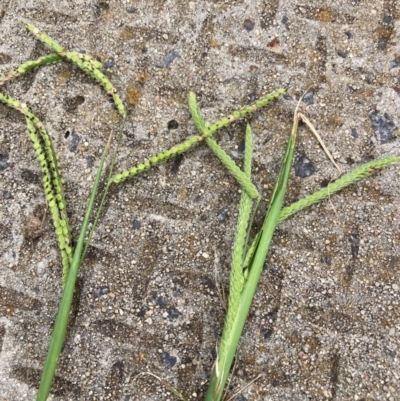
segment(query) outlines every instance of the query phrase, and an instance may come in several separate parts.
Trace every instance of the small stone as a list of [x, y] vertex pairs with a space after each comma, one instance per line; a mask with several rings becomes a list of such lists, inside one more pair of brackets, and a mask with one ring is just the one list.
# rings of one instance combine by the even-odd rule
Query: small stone
[[171, 306], [168, 310], [169, 321], [170, 320], [176, 320], [180, 315], [181, 314], [175, 307]]
[[100, 296], [108, 294], [109, 292], [110, 291], [108, 286], [102, 286], [100, 287], [94, 291], [93, 295], [95, 299], [100, 297]]
[[2, 194], [4, 199], [8, 200], [10, 199], [14, 199], [14, 197], [11, 193], [7, 191], [3, 191]]
[[394, 283], [393, 285], [392, 283], [392, 289], [395, 291], [399, 291], [399, 287], [400, 289], [399, 285]]
[[141, 222], [139, 220], [135, 219], [132, 222], [132, 230], [139, 230], [141, 227]]
[[205, 252], [203, 252], [202, 255], [203, 258], [208, 259], [209, 258], [209, 254]]
[[115, 58], [111, 57], [103, 64], [103, 68], [106, 69], [111, 69], [114, 65], [114, 59]]
[[175, 356], [171, 356], [168, 352], [162, 352], [160, 358], [163, 364], [168, 368], [172, 368], [177, 363], [177, 359]]
[[314, 97], [314, 93], [315, 92], [311, 91], [305, 94], [302, 99], [302, 102], [307, 105], [311, 105], [314, 104], [314, 100], [313, 95]]
[[392, 119], [387, 113], [381, 114], [376, 111], [374, 111], [369, 114], [372, 124], [372, 128], [377, 138], [380, 143], [385, 143], [390, 142], [393, 138], [393, 133], [397, 128]]
[[254, 21], [253, 21], [250, 19], [245, 19], [243, 23], [243, 26], [247, 31], [248, 32], [252, 31], [254, 29], [255, 25]]
[[1, 171], [5, 170], [8, 166], [8, 161], [9, 157], [8, 153], [0, 153], [0, 171]]
[[217, 211], [217, 217], [219, 222], [221, 222], [221, 223], [226, 221], [228, 213], [228, 209], [227, 208], [223, 208]]
[[308, 177], [314, 173], [315, 172], [315, 168], [313, 164], [308, 158], [303, 155], [299, 155], [301, 156], [297, 156], [294, 163], [295, 175], [299, 177], [304, 178]]
[[150, 317], [146, 319], [145, 322], [150, 325], [152, 325], [152, 318]]

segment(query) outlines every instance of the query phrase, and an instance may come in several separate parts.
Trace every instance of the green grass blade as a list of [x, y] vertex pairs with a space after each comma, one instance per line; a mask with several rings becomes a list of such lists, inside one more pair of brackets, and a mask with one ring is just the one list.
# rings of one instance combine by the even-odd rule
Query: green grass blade
[[[231, 174], [252, 199], [260, 200], [262, 196], [258, 193], [257, 189], [250, 179], [251, 157], [249, 162], [245, 154], [245, 159], [249, 165], [250, 169], [248, 167], [248, 174], [240, 170], [240, 169], [228, 154], [220, 147], [212, 136], [209, 136], [204, 139], [206, 143]], [[200, 133], [205, 132], [210, 129], [210, 124], [203, 119], [200, 109], [199, 109], [196, 97], [194, 93], [190, 91], [188, 99], [189, 109], [192, 117], [199, 132]], [[250, 151], [250, 156], [252, 151], [251, 136], [251, 130], [249, 126], [246, 130], [247, 139], [249, 141], [248, 148]], [[247, 135], [249, 131], [250, 135]]]
[[99, 188], [100, 179], [104, 164], [111, 142], [111, 136], [104, 150], [92, 189], [89, 201], [87, 206], [84, 220], [80, 232], [79, 238], [77, 242], [72, 262], [61, 300], [54, 327], [39, 387], [36, 400], [39, 401], [46, 401], [47, 397], [49, 393], [62, 348], [65, 338], [69, 315], [72, 302], [76, 279], [81, 265], [81, 257], [83, 249], [86, 232], [96, 196]]
[[217, 401], [221, 400], [226, 382], [243, 328], [247, 318], [256, 289], [275, 229], [278, 223], [291, 168], [293, 159], [295, 143], [297, 135], [298, 121], [296, 113], [295, 114], [293, 129], [283, 159], [279, 175], [273, 191], [269, 208], [261, 231], [261, 235], [253, 258], [249, 267], [249, 273], [240, 297], [239, 307], [236, 315], [231, 327], [219, 349], [217, 359], [213, 369], [208, 389], [206, 395], [205, 401]]
[[91, 230], [86, 241], [82, 255], [82, 262], [85, 257], [92, 238], [102, 211], [107, 195], [112, 184], [111, 178], [116, 161], [121, 141], [122, 137], [123, 130], [125, 126], [126, 118], [124, 118], [121, 125], [118, 136], [117, 145], [113, 153], [113, 154], [108, 174], [107, 182], [94, 220]]
[[[254, 102], [254, 104], [246, 106], [239, 110], [232, 112], [232, 114], [206, 127], [205, 131], [202, 131], [200, 134], [192, 136], [183, 142], [172, 147], [129, 169], [119, 173], [112, 178], [112, 182], [117, 184], [122, 182], [150, 169], [153, 166], [163, 162], [177, 155], [187, 151], [200, 142], [209, 137], [211, 137], [220, 129], [227, 126], [238, 119], [258, 110], [260, 108], [265, 106], [281, 96], [286, 91], [283, 89], [279, 89], [263, 97]], [[191, 101], [190, 96], [196, 96], [192, 93], [190, 93], [189, 100], [189, 106]], [[198, 120], [194, 117], [195, 123]]]
[[280, 223], [294, 214], [326, 198], [348, 186], [369, 176], [379, 169], [383, 168], [396, 163], [400, 162], [400, 156], [387, 156], [387, 157], [371, 161], [356, 168], [352, 171], [333, 182], [328, 184], [328, 186], [282, 209], [279, 220]]

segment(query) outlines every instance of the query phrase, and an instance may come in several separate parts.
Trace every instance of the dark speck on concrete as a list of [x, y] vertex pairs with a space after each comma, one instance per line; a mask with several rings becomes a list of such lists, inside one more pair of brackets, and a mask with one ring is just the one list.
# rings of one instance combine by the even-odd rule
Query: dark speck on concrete
[[144, 317], [146, 312], [147, 312], [147, 306], [145, 305], [143, 305], [140, 310], [137, 314], [138, 317]]
[[128, 144], [128, 147], [136, 147], [141, 145], [142, 141], [136, 140], [134, 140]]
[[376, 111], [374, 111], [369, 114], [369, 116], [372, 122], [372, 128], [376, 135], [379, 142], [384, 143], [390, 142], [393, 138], [393, 133], [397, 128], [394, 123], [391, 117], [387, 113], [381, 114]]
[[344, 51], [338, 50], [340, 51], [337, 51], [338, 56], [342, 58], [346, 58], [348, 55], [348, 51]]
[[31, 183], [35, 183], [40, 181], [40, 179], [39, 175], [28, 169], [22, 169], [21, 174], [21, 178], [25, 181]]
[[385, 50], [387, 45], [388, 39], [386, 38], [380, 38], [378, 41], [378, 42], [377, 46], [378, 50]]
[[400, 66], [400, 55], [399, 55], [394, 58], [394, 59], [390, 61], [389, 66], [389, 70], [396, 68]]
[[273, 333], [273, 330], [271, 329], [265, 329], [263, 332], [263, 336], [265, 341], [268, 341], [271, 337]]
[[286, 28], [287, 29], [289, 30], [288, 18], [287, 16], [283, 16], [281, 20], [281, 22]]
[[181, 314], [175, 307], [171, 306], [170, 308], [169, 306], [168, 312], [169, 318], [171, 321], [177, 319], [180, 315]]
[[251, 19], [245, 19], [243, 23], [243, 27], [249, 32], [253, 30], [255, 26], [254, 20], [253, 22]]
[[81, 137], [75, 133], [75, 129], [71, 131], [67, 130], [64, 135], [65, 139], [71, 138], [70, 139], [69, 150], [72, 152], [76, 152], [77, 149], [81, 139]]
[[327, 187], [329, 185], [330, 181], [329, 179], [325, 179], [320, 182], [320, 187], [323, 188]]
[[101, 286], [94, 291], [93, 295], [95, 299], [100, 297], [109, 293], [110, 291], [108, 286]]
[[166, 306], [167, 302], [165, 298], [166, 297], [160, 296], [158, 297], [156, 297], [155, 300], [157, 304], [160, 308], [164, 308]]
[[127, 12], [131, 14], [135, 13], [137, 12], [137, 8], [133, 7], [130, 7], [126, 9]]
[[389, 15], [385, 15], [382, 20], [383, 23], [386, 24], [391, 24], [392, 22], [392, 17]]
[[351, 252], [353, 257], [357, 257], [359, 250], [359, 239], [357, 234], [352, 234], [349, 236], [349, 240], [351, 248]]
[[171, 356], [168, 352], [162, 352], [160, 358], [163, 364], [169, 369], [176, 365], [177, 359], [175, 356]]
[[1, 171], [5, 170], [8, 166], [8, 160], [9, 156], [8, 153], [0, 153], [0, 171]]
[[164, 59], [162, 63], [156, 64], [156, 67], [161, 68], [168, 68], [172, 63], [179, 55], [175, 50], [173, 50], [163, 57], [165, 58]]
[[180, 166], [184, 158], [182, 153], [174, 157], [173, 162], [171, 169], [171, 173], [176, 174], [178, 173]]
[[357, 129], [353, 127], [352, 129], [351, 127], [351, 135], [354, 140], [356, 140], [357, 139], [359, 135]]
[[227, 208], [223, 208], [217, 211], [217, 215], [218, 221], [222, 223], [226, 221], [228, 214], [228, 210]]
[[314, 104], [314, 100], [313, 95], [314, 97], [314, 92], [312, 91], [308, 92], [303, 96], [302, 102], [307, 105], [311, 105]]
[[241, 394], [239, 394], [235, 399], [234, 401], [246, 401], [246, 398]]
[[3, 191], [2, 194], [4, 199], [8, 200], [9, 199], [14, 199], [14, 197], [11, 193], [7, 191]]
[[348, 39], [349, 39], [353, 38], [353, 34], [349, 31], [345, 31], [345, 33]]
[[243, 153], [245, 149], [245, 141], [244, 139], [239, 143], [238, 148], [238, 152]]
[[114, 59], [115, 58], [111, 57], [103, 64], [103, 68], [106, 69], [111, 69], [114, 65]]
[[169, 130], [173, 129], [177, 129], [179, 127], [179, 123], [175, 120], [170, 120], [167, 124], [167, 126]]
[[308, 158], [303, 155], [299, 155], [301, 156], [297, 156], [294, 163], [295, 175], [299, 177], [304, 178], [308, 177], [314, 173], [315, 172], [315, 168], [313, 164]]
[[86, 162], [87, 168], [89, 168], [93, 167], [94, 163], [95, 157], [91, 155], [87, 156], [86, 157]]
[[139, 230], [141, 227], [141, 222], [139, 220], [135, 219], [132, 222], [132, 229], [135, 230]]

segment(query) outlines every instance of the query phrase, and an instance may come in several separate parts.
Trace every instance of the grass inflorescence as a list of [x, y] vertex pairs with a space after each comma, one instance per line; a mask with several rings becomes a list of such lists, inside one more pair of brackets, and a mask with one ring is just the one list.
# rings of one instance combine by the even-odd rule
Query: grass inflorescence
[[[116, 162], [121, 131], [112, 159], [105, 187], [89, 238], [85, 239], [95, 200], [98, 195], [103, 167], [111, 148], [112, 134], [105, 147], [92, 189], [77, 243], [73, 248], [63, 185], [63, 180], [57, 154], [45, 127], [27, 106], [8, 95], [0, 93], [0, 101], [22, 113], [26, 119], [28, 135], [42, 170], [44, 191], [53, 222], [62, 260], [64, 289], [45, 363], [36, 401], [45, 401], [49, 393], [64, 341], [76, 279], [111, 184], [118, 184], [148, 170], [153, 166], [189, 150], [203, 140], [236, 180], [242, 190], [236, 232], [233, 246], [227, 316], [205, 400], [210, 401], [219, 401], [222, 397], [240, 337], [245, 324], [274, 232], [277, 225], [295, 213], [370, 175], [377, 170], [400, 161], [400, 156], [390, 156], [363, 164], [326, 187], [287, 207], [282, 207], [293, 159], [299, 118], [306, 118], [295, 110], [292, 131], [282, 161], [280, 170], [261, 229], [250, 244], [249, 239], [255, 213], [262, 197], [251, 180], [252, 150], [252, 133], [250, 125], [246, 125], [245, 142], [245, 151], [242, 170], [218, 144], [214, 137], [215, 133], [238, 119], [246, 116], [269, 104], [284, 93], [285, 89], [279, 89], [213, 123], [209, 123], [203, 118], [194, 93], [189, 92], [188, 107], [198, 132], [184, 141], [132, 167], [113, 176], [113, 167]], [[31, 24], [23, 22], [31, 33], [55, 52], [27, 62], [0, 78], [0, 86], [36, 68], [65, 61], [72, 62], [104, 88], [107, 94], [111, 96], [124, 124], [126, 117], [126, 109], [114, 86], [103, 73], [101, 62], [86, 54], [66, 50], [59, 44]], [[176, 395], [185, 398], [165, 381], [166, 386]]]

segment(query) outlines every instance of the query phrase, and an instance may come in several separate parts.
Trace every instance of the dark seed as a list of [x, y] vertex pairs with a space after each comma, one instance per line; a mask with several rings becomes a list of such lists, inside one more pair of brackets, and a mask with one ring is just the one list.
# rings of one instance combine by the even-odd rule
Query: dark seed
[[168, 368], [172, 368], [177, 363], [177, 359], [175, 356], [171, 356], [168, 352], [163, 352], [160, 357], [161, 360], [164, 365]]
[[93, 295], [95, 299], [100, 297], [100, 296], [108, 294], [110, 292], [109, 287], [106, 286], [102, 286], [100, 287], [94, 291]]
[[311, 175], [315, 172], [315, 168], [312, 162], [307, 158], [303, 155], [301, 155], [296, 157], [296, 159], [294, 163], [295, 173], [296, 176], [303, 178], [309, 177]]
[[127, 8], [126, 12], [127, 10], [127, 12], [132, 14], [133, 13], [137, 12], [137, 8], [132, 7], [128, 7], [130, 8]]
[[350, 31], [345, 31], [345, 33], [349, 40], [350, 39], [354, 36], [353, 35]]
[[167, 125], [167, 126], [169, 130], [173, 129], [177, 129], [179, 127], [179, 123], [175, 120], [170, 120]]
[[243, 27], [249, 32], [253, 30], [255, 26], [254, 20], [253, 22], [251, 19], [245, 19], [243, 23]]
[[348, 55], [348, 51], [340, 51], [340, 49], [337, 53], [339, 57], [340, 56], [342, 58], [346, 58]]

